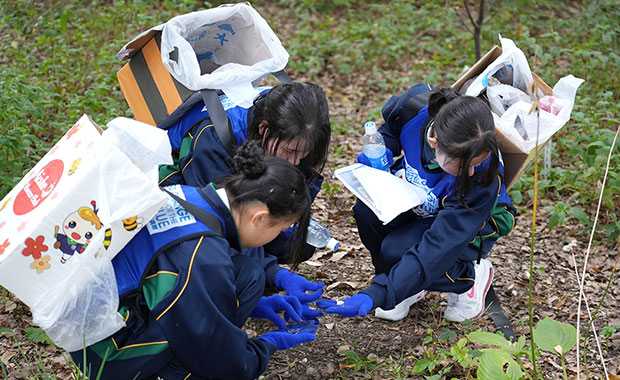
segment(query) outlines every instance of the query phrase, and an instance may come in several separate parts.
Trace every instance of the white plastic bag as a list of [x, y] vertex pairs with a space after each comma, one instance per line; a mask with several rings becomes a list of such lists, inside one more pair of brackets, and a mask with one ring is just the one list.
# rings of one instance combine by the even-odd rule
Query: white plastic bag
[[504, 113], [500, 115], [493, 113], [496, 127], [517, 146], [525, 153], [531, 152], [536, 146], [537, 138], [539, 145], [543, 144], [569, 120], [572, 110], [577, 89], [585, 81], [572, 75], [568, 75], [557, 82], [553, 89], [553, 96], [563, 105], [559, 110], [558, 115], [542, 110], [539, 113], [540, 120], [539, 121], [536, 112], [529, 113], [532, 107], [532, 102], [519, 101], [507, 109]]
[[512, 40], [504, 38], [500, 37], [502, 48], [502, 54], [494, 61], [479, 75], [474, 80], [467, 89], [466, 95], [477, 96], [488, 86], [489, 78], [501, 70], [507, 67], [512, 68], [512, 86], [526, 92], [528, 86], [533, 80], [527, 59], [522, 51], [518, 49]]
[[[171, 151], [166, 133], [150, 126], [146, 129], [137, 127], [134, 120], [120, 119], [112, 123], [136, 128], [117, 135], [113, 126], [101, 135], [101, 131], [85, 114], [37, 164], [0, 203], [0, 285], [9, 290], [31, 309], [34, 323], [42, 327], [57, 345], [69, 351], [75, 351], [101, 340], [122, 328], [124, 324], [118, 313], [118, 293], [111, 260], [140, 230], [169, 198], [157, 186], [157, 178], [150, 175], [158, 165], [171, 162], [171, 158], [164, 153]], [[152, 153], [155, 148], [160, 154]]]
[[[174, 78], [191, 90], [212, 89], [221, 89], [235, 103], [245, 107], [250, 106], [257, 93], [252, 86], [252, 82], [284, 68], [288, 61], [289, 55], [265, 20], [246, 2], [232, 5], [224, 5], [214, 8], [175, 17], [164, 24], [160, 48], [163, 62]], [[204, 73], [207, 67], [215, 70], [210, 73]]]
[[487, 97], [492, 110], [494, 112], [500, 115], [504, 113], [508, 108], [519, 101], [525, 101], [530, 102], [531, 98], [524, 92], [510, 85], [500, 84], [501, 85], [487, 86]]
[[[532, 98], [529, 94], [524, 93], [533, 81], [533, 77], [526, 58], [523, 52], [517, 48], [513, 41], [500, 36], [502, 47], [502, 54], [494, 61], [479, 75], [473, 80], [467, 89], [466, 95], [477, 96], [486, 88], [488, 98], [492, 109], [496, 127], [524, 153], [529, 153], [535, 148], [538, 133], [538, 144], [542, 145], [569, 120], [577, 89], [584, 80], [569, 75], [559, 80], [553, 89], [553, 95], [562, 106], [557, 115], [541, 109], [539, 122], [536, 113], [529, 113], [536, 97]], [[489, 85], [489, 78], [499, 70], [503, 70], [507, 67], [511, 67], [513, 74], [513, 87], [502, 84], [493, 86]], [[537, 96], [542, 98], [544, 95], [541, 91]]]

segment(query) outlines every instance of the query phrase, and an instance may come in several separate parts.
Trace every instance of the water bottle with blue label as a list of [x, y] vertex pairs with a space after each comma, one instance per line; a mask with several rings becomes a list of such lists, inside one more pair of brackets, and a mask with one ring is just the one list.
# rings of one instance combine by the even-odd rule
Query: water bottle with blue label
[[381, 170], [389, 171], [388, 159], [386, 153], [386, 149], [383, 137], [377, 130], [375, 123], [370, 121], [365, 124], [365, 134], [362, 141], [364, 154], [369, 160], [371, 167]]
[[306, 242], [311, 245], [317, 248], [325, 248], [336, 251], [339, 247], [340, 243], [335, 239], [331, 237], [329, 231], [322, 225], [313, 219], [311, 219], [308, 227], [307, 234]]

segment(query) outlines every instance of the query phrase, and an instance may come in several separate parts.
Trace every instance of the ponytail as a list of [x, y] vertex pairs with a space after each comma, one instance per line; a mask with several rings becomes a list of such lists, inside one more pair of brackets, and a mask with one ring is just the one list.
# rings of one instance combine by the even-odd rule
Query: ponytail
[[262, 203], [267, 207], [271, 216], [277, 219], [283, 219], [298, 216], [299, 218], [291, 253], [291, 262], [295, 265], [299, 263], [304, 255], [304, 249], [309, 218], [311, 201], [304, 176], [300, 170], [285, 160], [274, 156], [267, 156], [256, 141], [248, 141], [239, 148], [233, 160], [236, 173], [224, 180], [223, 185], [229, 197], [231, 208], [240, 209], [247, 205], [255, 203]]
[[[434, 119], [431, 134], [437, 139], [438, 149], [450, 157], [460, 159], [459, 175], [454, 190], [459, 201], [464, 207], [468, 208], [465, 199], [473, 185], [488, 186], [495, 180], [499, 171], [499, 154], [493, 117], [490, 109], [486, 102], [476, 97], [459, 95], [452, 87], [443, 87], [433, 93], [429, 99], [428, 110], [429, 116]], [[484, 153], [490, 153], [491, 157], [489, 164], [484, 171], [477, 173], [470, 178], [468, 174], [472, 159]]]
[[443, 87], [432, 93], [429, 99], [428, 108], [428, 112], [429, 116], [434, 118], [438, 113], [439, 111], [444, 105], [460, 96], [458, 92], [451, 87]]

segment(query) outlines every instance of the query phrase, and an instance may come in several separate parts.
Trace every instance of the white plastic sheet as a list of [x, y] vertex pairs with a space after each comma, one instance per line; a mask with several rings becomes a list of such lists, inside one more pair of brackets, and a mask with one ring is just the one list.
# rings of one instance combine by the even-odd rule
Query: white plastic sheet
[[214, 8], [178, 16], [164, 24], [160, 48], [163, 62], [174, 78], [191, 90], [212, 89], [221, 89], [235, 103], [245, 107], [251, 106], [253, 99], [259, 94], [252, 88], [252, 82], [284, 68], [288, 61], [289, 56], [278, 38], [264, 19], [246, 2], [232, 5], [224, 5]]

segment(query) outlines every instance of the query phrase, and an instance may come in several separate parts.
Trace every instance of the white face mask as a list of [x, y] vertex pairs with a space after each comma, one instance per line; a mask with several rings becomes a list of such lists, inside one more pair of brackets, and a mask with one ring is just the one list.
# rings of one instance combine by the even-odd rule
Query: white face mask
[[[458, 176], [461, 165], [461, 159], [450, 157], [445, 153], [439, 149], [436, 138], [431, 136], [432, 123], [428, 131], [427, 138], [432, 148], [434, 149], [438, 165], [446, 172], [454, 176]], [[469, 169], [468, 170], [468, 176], [473, 176], [476, 167], [478, 166], [488, 158], [490, 154], [489, 152], [483, 152], [471, 160]]]

